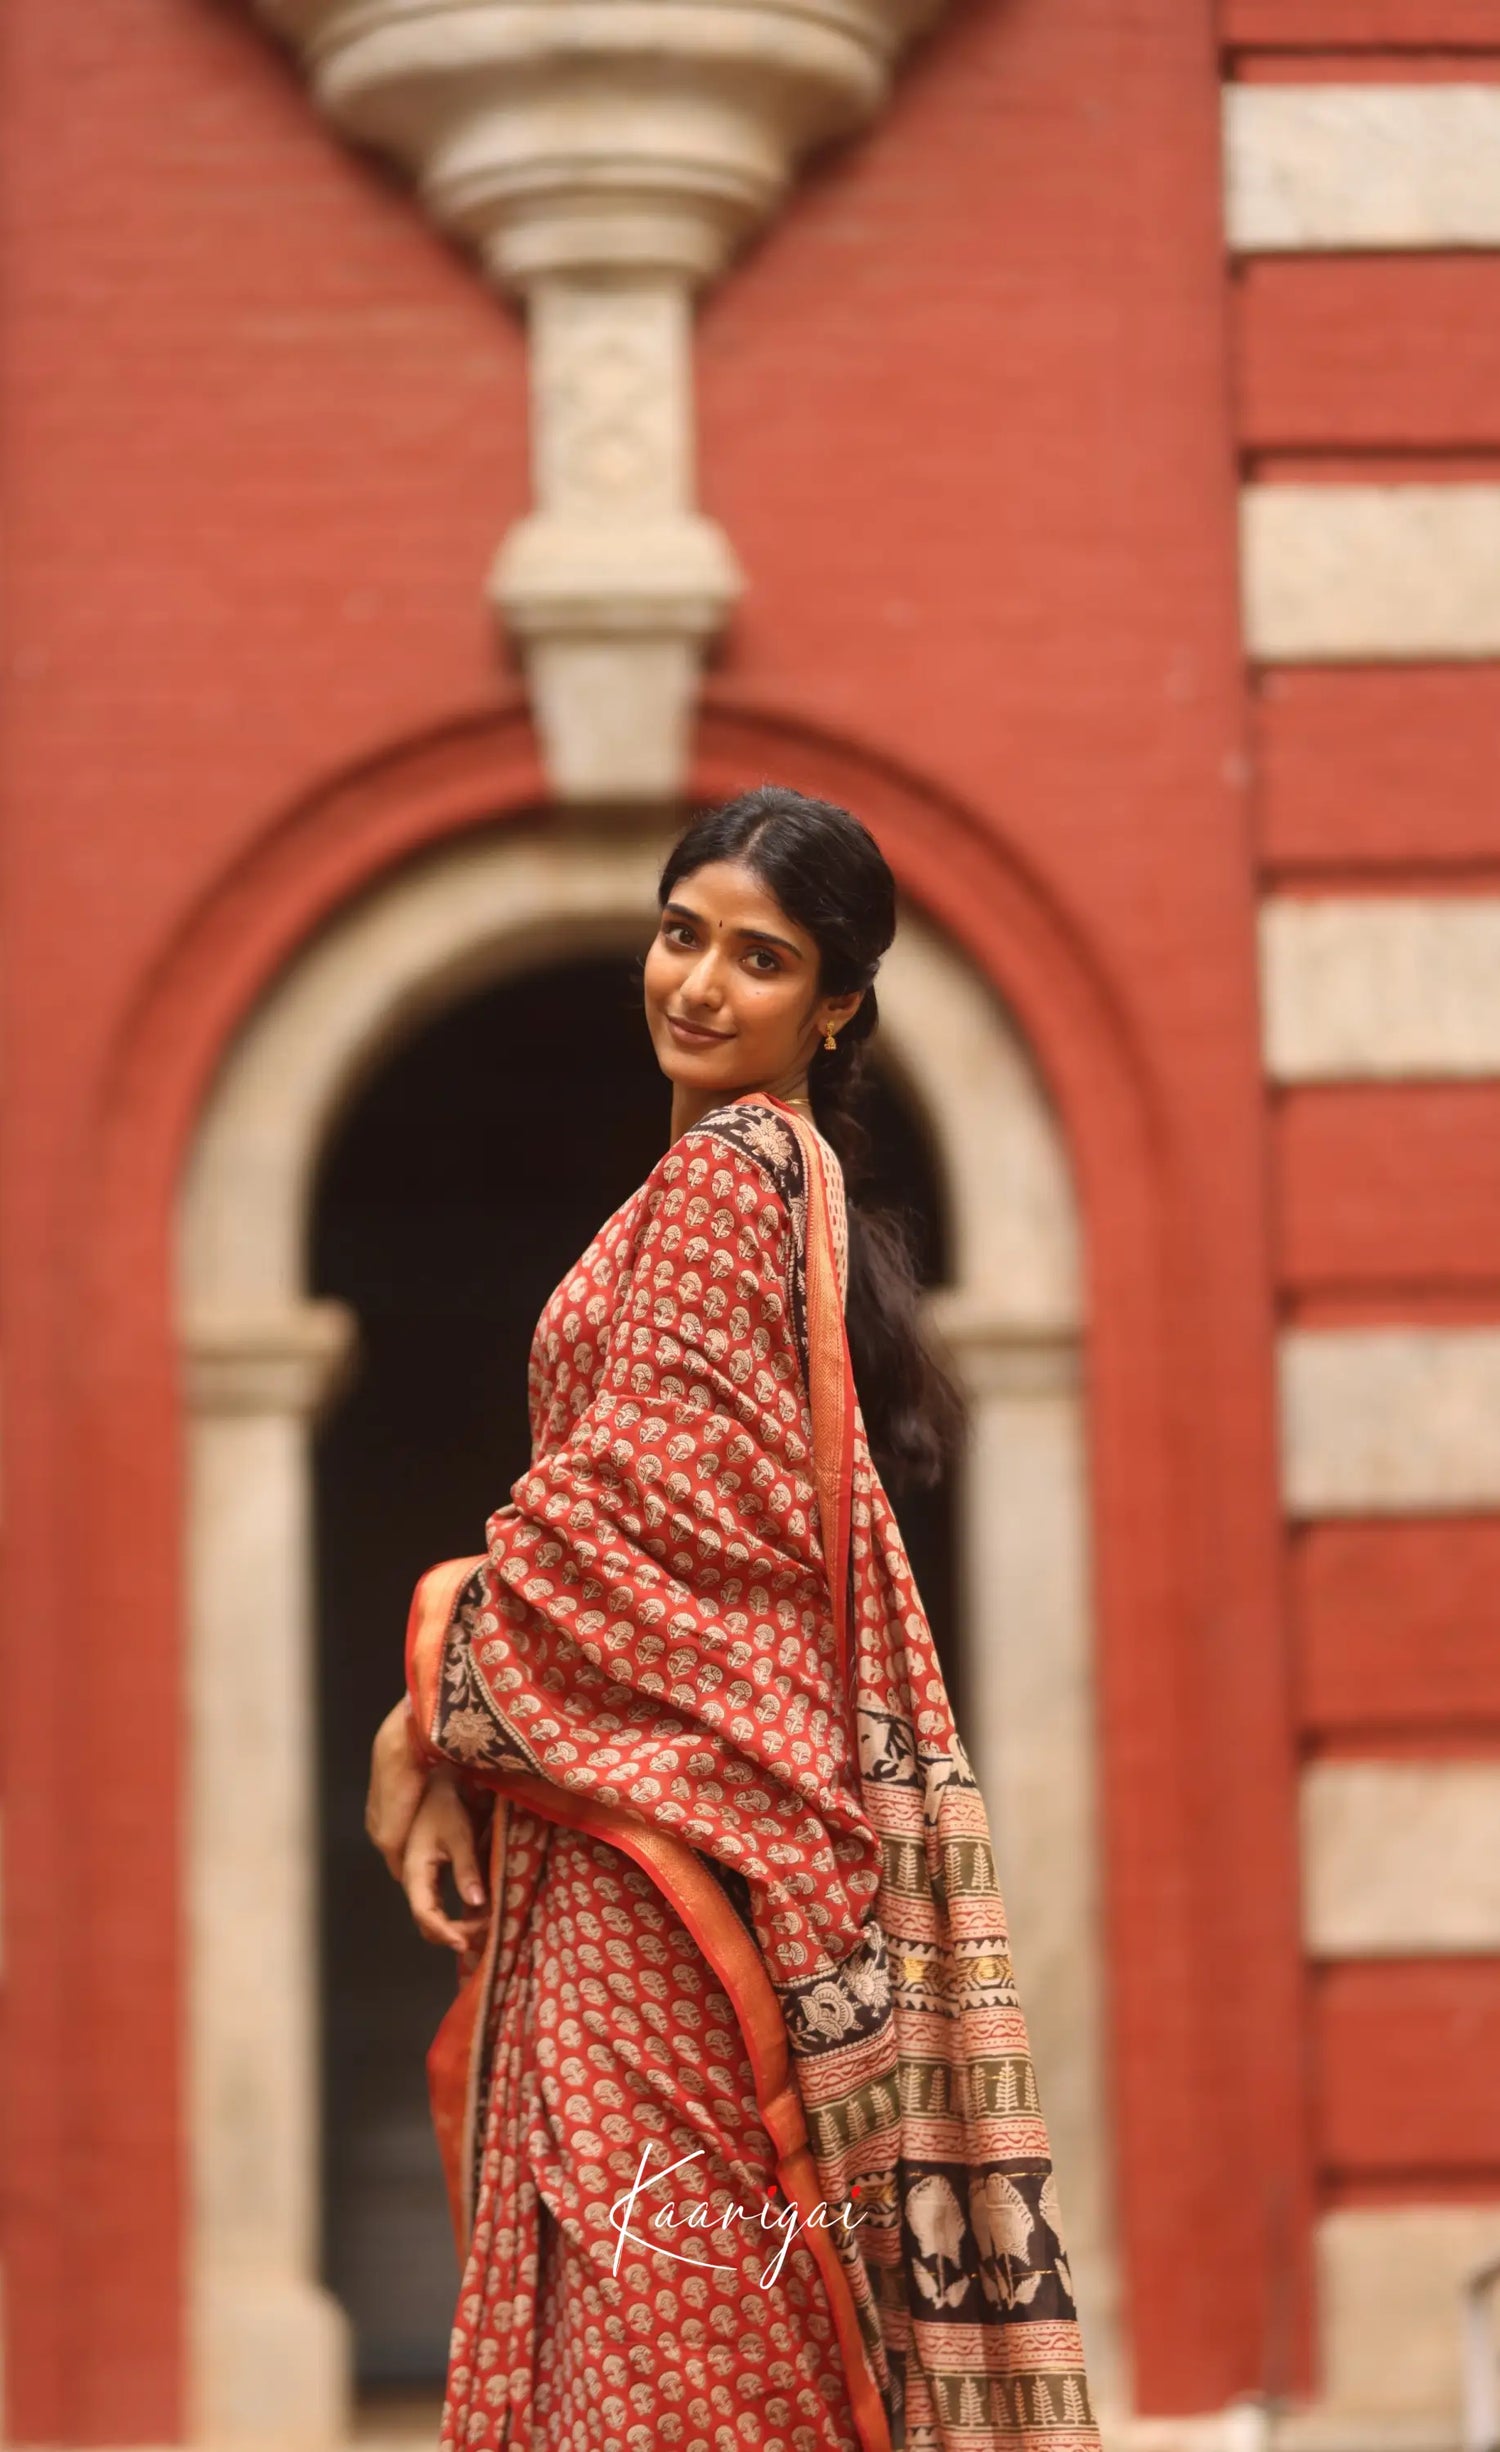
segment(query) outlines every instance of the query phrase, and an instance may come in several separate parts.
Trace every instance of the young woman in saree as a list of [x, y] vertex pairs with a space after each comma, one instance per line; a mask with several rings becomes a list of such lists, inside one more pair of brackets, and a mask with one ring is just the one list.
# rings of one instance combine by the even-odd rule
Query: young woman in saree
[[[642, 990], [655, 1055], [673, 1086], [671, 1146], [561, 1280], [537, 1320], [529, 1371], [532, 1462], [486, 1525], [484, 1553], [434, 1566], [416, 1587], [407, 1637], [407, 1693], [376, 1735], [366, 1823], [428, 1938], [459, 1951], [459, 1990], [428, 2054], [429, 2085], [462, 2266], [440, 2442], [462, 2452], [1096, 2452], [1075, 2307], [983, 1803], [957, 1734], [928, 1624], [881, 1473], [931, 1480], [953, 1438], [958, 1400], [918, 1333], [915, 1271], [895, 1222], [845, 1196], [862, 1154], [857, 1081], [877, 1016], [873, 976], [895, 930], [895, 884], [873, 838], [848, 812], [769, 785], [694, 820], [666, 860]], [[439, 1897], [446, 1866], [468, 1905], [453, 1917]]]

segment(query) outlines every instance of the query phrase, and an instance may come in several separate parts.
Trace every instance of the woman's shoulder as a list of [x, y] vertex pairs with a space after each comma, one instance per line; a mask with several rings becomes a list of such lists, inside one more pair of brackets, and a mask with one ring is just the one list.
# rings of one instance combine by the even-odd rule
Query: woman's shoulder
[[657, 1168], [667, 1182], [689, 1175], [703, 1179], [705, 1172], [728, 1161], [742, 1181], [760, 1180], [790, 1213], [806, 1192], [805, 1160], [797, 1132], [775, 1110], [757, 1100], [729, 1101], [707, 1112], [673, 1142]]

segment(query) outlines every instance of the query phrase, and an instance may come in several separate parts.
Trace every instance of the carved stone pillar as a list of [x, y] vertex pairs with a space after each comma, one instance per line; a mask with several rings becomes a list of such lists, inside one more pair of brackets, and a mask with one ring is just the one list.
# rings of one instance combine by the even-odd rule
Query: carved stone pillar
[[194, 2139], [194, 2313], [195, 2439], [252, 2452], [318, 2452], [345, 2439], [352, 2359], [346, 2315], [320, 2282], [316, 2005], [316, 1930], [313, 1732], [316, 1725], [311, 1622], [308, 1427], [344, 1382], [353, 1354], [355, 1322], [342, 1303], [319, 1301], [192, 1314], [182, 1328], [190, 1480], [188, 1577], [195, 1629], [189, 1701], [192, 1773], [190, 1898]]
[[961, 1479], [962, 1583], [972, 1700], [971, 1756], [989, 1815], [1052, 2148], [1094, 2399], [1112, 2419], [1128, 2406], [1109, 2166], [1093, 1665], [1091, 1654], [1087, 1477], [1083, 1438], [1081, 1340], [1076, 1322], [1023, 1319], [992, 1302], [946, 1288], [927, 1297], [926, 1315], [956, 1369], [968, 1402], [969, 1431]]
[[263, 13], [300, 46], [318, 100], [342, 131], [387, 153], [412, 175], [433, 218], [472, 243], [494, 281], [527, 300], [531, 337], [535, 509], [506, 540], [489, 583], [492, 600], [523, 652], [550, 777], [560, 798], [666, 798], [682, 785], [699, 657], [724, 624], [742, 581], [724, 533], [695, 510], [690, 323], [693, 296], [780, 202], [805, 151], [870, 119], [883, 101], [897, 52], [942, 0], [935, 0], [543, 0], [258, 0]]
[[533, 291], [530, 313], [535, 511], [512, 530], [493, 566], [491, 594], [526, 652], [534, 710], [556, 790], [564, 798], [671, 794], [684, 772], [699, 650], [716, 634], [741, 585], [735, 560], [718, 526], [694, 511], [690, 305], [685, 286], [674, 280], [544, 280]]

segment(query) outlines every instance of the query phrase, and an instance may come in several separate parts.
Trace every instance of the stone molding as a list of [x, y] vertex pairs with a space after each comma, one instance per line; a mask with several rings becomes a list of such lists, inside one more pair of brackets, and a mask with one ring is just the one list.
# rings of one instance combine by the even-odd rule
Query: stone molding
[[720, 272], [741, 241], [776, 211], [808, 149], [865, 124], [884, 102], [897, 53], [940, 6], [934, 0], [588, 0], [260, 0], [262, 14], [301, 50], [318, 100], [339, 129], [389, 155], [414, 176], [433, 219], [469, 240], [499, 282], [522, 291], [545, 276], [666, 271], [695, 287]]
[[1019, 1319], [987, 1304], [977, 1306], [963, 1291], [942, 1288], [925, 1297], [922, 1316], [946, 1352], [968, 1397], [977, 1401], [989, 1396], [1043, 1397], [1076, 1392], [1082, 1384], [1082, 1350], [1077, 1321], [1060, 1321], [1055, 1325]]
[[1325, 2212], [1318, 2223], [1316, 2251], [1321, 2347], [1326, 2405], [1322, 2429], [1287, 2447], [1287, 2452], [1441, 2452], [1456, 2452], [1464, 2440], [1461, 2313], [1463, 2288], [1476, 2267], [1500, 2254], [1500, 2199], [1487, 2202], [1343, 2206]]
[[315, 1422], [347, 1388], [355, 1365], [358, 1337], [356, 1317], [344, 1303], [331, 1298], [311, 1298], [297, 1303], [263, 1309], [242, 1307], [197, 1308], [178, 1324], [187, 1401], [196, 1416], [261, 1415], [294, 1416]]
[[1260, 661], [1292, 663], [1486, 659], [1500, 654], [1500, 486], [1484, 482], [1367, 484], [1287, 481], [1254, 484], [1242, 489], [1240, 518], [1243, 621], [1249, 653]]
[[1230, 244], [1237, 252], [1449, 248], [1500, 244], [1500, 88], [1477, 82], [1418, 84], [1230, 84], [1224, 94], [1226, 222]]
[[1477, 1325], [1422, 1327], [1371, 1325], [1286, 1328], [1278, 1340], [1283, 1502], [1293, 1519], [1466, 1512], [1500, 1506], [1500, 1329]]
[[508, 538], [489, 579], [489, 597], [524, 657], [550, 779], [562, 799], [667, 799], [683, 785], [699, 659], [727, 620], [743, 582], [727, 537], [694, 508], [690, 318], [693, 296], [779, 207], [806, 152], [869, 122], [884, 101], [897, 54], [942, 3], [935, 0], [558, 0], [258, 0], [263, 15], [299, 49], [316, 98], [339, 131], [393, 159], [413, 180], [431, 218], [472, 246], [493, 282], [526, 300], [530, 325], [535, 509]]
[[1431, 1762], [1331, 1759], [1311, 1764], [1303, 1776], [1301, 1804], [1304, 1881], [1304, 1939], [1310, 1954], [1324, 1959], [1488, 1955], [1500, 1952], [1500, 1765], [1481, 1761]]
[[1272, 895], [1261, 904], [1259, 927], [1265, 1065], [1276, 1082], [1500, 1078], [1500, 895], [1473, 892], [1460, 895]]

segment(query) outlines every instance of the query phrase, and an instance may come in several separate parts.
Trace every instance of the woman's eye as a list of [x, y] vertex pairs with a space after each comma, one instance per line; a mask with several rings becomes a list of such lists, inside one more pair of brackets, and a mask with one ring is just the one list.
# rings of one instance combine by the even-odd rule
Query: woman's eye
[[[663, 922], [661, 932], [664, 942], [689, 946], [695, 942], [694, 932], [690, 924], [682, 921], [669, 920]], [[758, 947], [752, 950], [749, 958], [761, 976], [777, 975], [783, 967], [776, 955], [770, 948]]]

